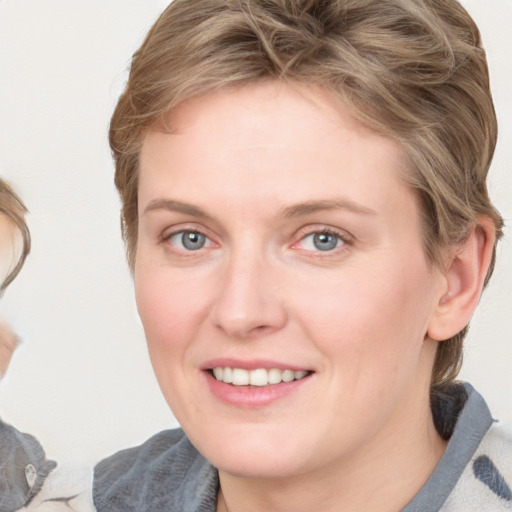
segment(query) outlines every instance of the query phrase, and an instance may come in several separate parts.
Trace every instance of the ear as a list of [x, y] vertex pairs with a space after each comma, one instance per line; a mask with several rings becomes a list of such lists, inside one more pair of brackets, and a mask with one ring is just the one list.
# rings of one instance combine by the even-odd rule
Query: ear
[[467, 326], [475, 310], [481, 295], [486, 277], [492, 258], [495, 242], [495, 227], [490, 217], [482, 216], [473, 227], [470, 234], [464, 242], [452, 249], [448, 256], [445, 268], [442, 272], [442, 284], [437, 298], [438, 302], [430, 322], [427, 334], [430, 339], [437, 341], [447, 340]]

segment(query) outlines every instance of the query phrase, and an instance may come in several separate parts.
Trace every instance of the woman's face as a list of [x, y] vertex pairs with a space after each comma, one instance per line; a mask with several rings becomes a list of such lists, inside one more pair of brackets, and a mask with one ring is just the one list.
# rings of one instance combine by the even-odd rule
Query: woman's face
[[442, 274], [429, 268], [423, 251], [418, 206], [415, 196], [400, 180], [403, 162], [399, 145], [362, 127], [332, 95], [314, 88], [270, 82], [207, 94], [182, 105], [172, 116], [173, 133], [150, 131], [144, 142], [140, 161], [139, 230], [135, 269], [136, 298], [156, 376], [171, 409], [196, 447], [220, 470], [243, 476], [285, 476], [340, 464], [366, 451], [369, 446], [394, 445], [427, 413], [430, 376], [435, 350], [434, 343], [425, 340], [442, 289]]

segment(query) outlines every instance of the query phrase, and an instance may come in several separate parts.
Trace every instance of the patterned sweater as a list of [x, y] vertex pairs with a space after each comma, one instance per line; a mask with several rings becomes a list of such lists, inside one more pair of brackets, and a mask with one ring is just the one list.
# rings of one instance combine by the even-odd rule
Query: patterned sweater
[[[449, 393], [438, 398], [433, 405], [434, 418], [439, 432], [450, 441], [445, 453], [432, 475], [412, 500], [401, 512], [499, 512], [512, 511], [512, 432], [493, 420], [485, 401], [470, 385], [453, 386]], [[179, 429], [161, 432], [139, 447], [121, 451], [96, 465], [93, 492], [94, 502], [98, 512], [215, 512], [218, 483], [218, 474], [215, 468], [197, 452], [183, 432]]]

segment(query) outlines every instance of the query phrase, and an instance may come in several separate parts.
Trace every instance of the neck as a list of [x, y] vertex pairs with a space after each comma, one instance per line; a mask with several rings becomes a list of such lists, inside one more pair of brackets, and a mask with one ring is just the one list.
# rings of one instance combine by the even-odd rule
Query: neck
[[409, 415], [406, 422], [401, 416], [398, 429], [394, 420], [369, 444], [326, 467], [314, 469], [310, 472], [281, 478], [249, 478], [235, 476], [219, 471], [220, 487], [217, 512], [260, 512], [267, 509], [276, 512], [293, 510], [297, 512], [320, 510], [327, 512], [343, 510], [359, 510], [385, 512], [394, 512], [403, 508], [422, 487], [435, 468], [444, 453], [446, 444], [436, 432], [427, 398], [419, 415]]

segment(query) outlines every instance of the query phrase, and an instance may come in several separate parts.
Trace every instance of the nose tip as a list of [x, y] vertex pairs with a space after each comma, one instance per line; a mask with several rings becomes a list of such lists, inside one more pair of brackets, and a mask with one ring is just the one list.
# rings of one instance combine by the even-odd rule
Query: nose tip
[[264, 269], [259, 265], [251, 265], [247, 260], [241, 265], [232, 265], [223, 277], [215, 303], [211, 310], [211, 319], [215, 326], [231, 337], [241, 339], [246, 339], [266, 335], [282, 328], [286, 322], [286, 313], [279, 292], [278, 283], [274, 280], [268, 268]]
[[258, 320], [247, 317], [235, 317], [227, 318], [225, 315], [221, 320], [216, 322], [217, 327], [223, 331], [231, 337], [239, 339], [246, 339], [261, 336], [271, 332], [275, 329], [270, 322], [264, 323], [262, 319], [260, 324]]

